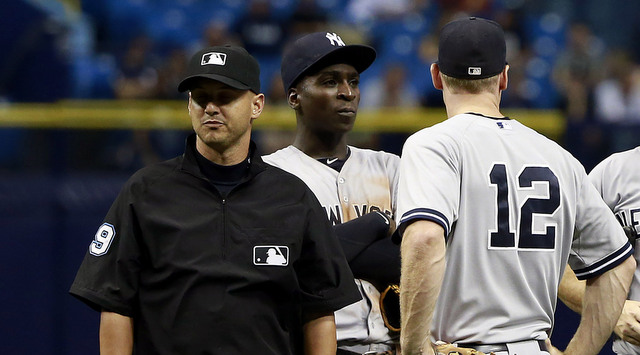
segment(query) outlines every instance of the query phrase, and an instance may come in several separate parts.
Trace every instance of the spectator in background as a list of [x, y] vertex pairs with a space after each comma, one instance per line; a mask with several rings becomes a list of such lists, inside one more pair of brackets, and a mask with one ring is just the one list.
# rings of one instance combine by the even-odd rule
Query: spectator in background
[[[360, 107], [364, 109], [388, 109], [392, 108], [403, 109], [408, 109], [420, 107], [420, 98], [418, 93], [408, 79], [405, 67], [400, 63], [391, 63], [386, 65], [382, 74], [373, 80], [364, 85], [361, 94]], [[381, 133], [377, 132], [369, 133], [362, 132], [359, 137], [362, 139], [368, 136], [368, 146], [385, 151], [400, 155], [402, 145], [409, 134], [405, 133], [387, 132]]]
[[[420, 61], [423, 65], [425, 72], [418, 77], [426, 78], [427, 77], [426, 73], [431, 63], [436, 62], [437, 61], [438, 47], [438, 37], [432, 33], [428, 33], [421, 38], [418, 52]], [[427, 108], [432, 107], [440, 107], [444, 108], [444, 104], [441, 92], [433, 87], [430, 80], [423, 79], [419, 87], [420, 97], [420, 102], [422, 106]]]
[[598, 121], [610, 123], [635, 122], [640, 123], [640, 69], [631, 59], [628, 52], [621, 50], [617, 50], [610, 53], [606, 59], [606, 77], [596, 85], [594, 93], [594, 106], [595, 116]]
[[202, 33], [202, 43], [198, 46], [218, 46], [228, 44], [239, 45], [241, 41], [237, 34], [233, 33], [229, 31], [229, 24], [225, 22], [218, 20], [213, 20], [205, 27]]
[[156, 69], [152, 64], [152, 59], [150, 53], [151, 43], [146, 36], [139, 36], [132, 39], [127, 48], [120, 63], [120, 66], [114, 86], [114, 96], [118, 99], [122, 99], [126, 100], [133, 99], [148, 99], [154, 97], [156, 93], [156, 87], [158, 80], [158, 74]]
[[317, 4], [315, 0], [300, 0], [295, 11], [291, 17], [289, 26], [290, 30], [289, 38], [296, 38], [303, 34], [317, 32], [327, 27], [327, 21], [328, 23], [327, 15]]
[[552, 77], [562, 101], [561, 108], [568, 119], [568, 123], [564, 140], [564, 146], [589, 170], [605, 157], [607, 150], [601, 127], [594, 124], [593, 119], [593, 90], [595, 85], [601, 77], [603, 57], [603, 47], [598, 38], [594, 36], [589, 27], [583, 23], [572, 23], [568, 29], [566, 46], [559, 56], [552, 72]]
[[162, 64], [158, 74], [157, 95], [157, 99], [178, 100], [183, 99], [185, 95], [176, 91], [175, 88], [184, 76], [187, 65], [187, 52], [182, 48], [175, 48], [170, 52], [168, 56]]
[[260, 61], [268, 60], [279, 56], [286, 38], [285, 26], [273, 16], [271, 9], [271, 3], [267, 0], [251, 0], [247, 14], [239, 20], [235, 31], [237, 32], [245, 48], [251, 53]]
[[602, 47], [587, 25], [580, 23], [575, 23], [570, 26], [567, 35], [567, 42], [556, 63], [552, 75], [557, 88], [564, 101], [564, 109], [569, 119], [573, 121], [584, 121], [590, 113], [591, 98], [593, 87], [601, 77], [602, 59]]
[[369, 82], [363, 89], [363, 94], [360, 106], [364, 108], [385, 108], [394, 107], [409, 108], [419, 106], [419, 100], [418, 95], [407, 79], [407, 75], [405, 67], [400, 63], [390, 63], [384, 69], [383, 74], [374, 80]]
[[640, 68], [631, 58], [629, 52], [622, 50], [617, 50], [610, 53], [607, 57], [606, 78], [595, 87], [594, 94], [594, 108], [596, 120], [604, 127], [608, 150], [616, 152], [629, 149], [638, 145], [638, 138], [640, 134]]
[[365, 24], [380, 19], [398, 18], [407, 14], [410, 13], [413, 8], [413, 0], [397, 0], [393, 1], [383, 0], [352, 0], [349, 1], [346, 9], [349, 20], [357, 24]]
[[[154, 67], [155, 62], [151, 55], [152, 42], [145, 36], [139, 36], [133, 38], [128, 45], [121, 61], [114, 85], [114, 97], [121, 100], [145, 100], [157, 98], [158, 78], [158, 70]], [[117, 132], [111, 135], [113, 144], [106, 147], [107, 155], [113, 155], [116, 159], [115, 163], [118, 167], [126, 169], [136, 169], [143, 166], [160, 161], [160, 157], [156, 152], [153, 144], [150, 131], [143, 129], [136, 129], [130, 132]]]

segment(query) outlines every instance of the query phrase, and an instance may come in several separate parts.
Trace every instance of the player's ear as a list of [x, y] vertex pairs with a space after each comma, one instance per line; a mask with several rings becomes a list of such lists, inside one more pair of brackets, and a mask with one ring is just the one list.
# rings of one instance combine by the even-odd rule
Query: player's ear
[[437, 63], [432, 63], [430, 67], [431, 78], [435, 89], [441, 90], [443, 89], [441, 76], [439, 75], [440, 73], [439, 67]]
[[287, 94], [287, 100], [288, 104], [292, 109], [296, 110], [300, 105], [297, 89], [295, 87], [291, 87], [293, 88], [290, 88]]
[[505, 67], [503, 71], [498, 75], [500, 75], [499, 80], [499, 88], [501, 91], [506, 89], [508, 85], [508, 77], [509, 65], [505, 65]]

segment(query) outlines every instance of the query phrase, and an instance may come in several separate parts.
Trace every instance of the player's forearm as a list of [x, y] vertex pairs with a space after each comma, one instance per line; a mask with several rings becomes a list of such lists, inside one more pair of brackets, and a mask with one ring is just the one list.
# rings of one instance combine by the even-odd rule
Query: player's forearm
[[597, 354], [609, 337], [619, 317], [631, 283], [636, 264], [634, 258], [630, 257], [621, 264], [615, 268], [587, 282], [584, 295], [581, 322], [573, 338], [564, 353], [568, 355], [579, 354]]
[[423, 349], [425, 353], [429, 353], [430, 341], [430, 327], [434, 309], [440, 290], [443, 278], [445, 266], [445, 248], [443, 231], [441, 227], [434, 223], [426, 221], [418, 221], [408, 226], [404, 233], [401, 248], [402, 261], [401, 284], [401, 322], [402, 326], [401, 339], [401, 346], [403, 355], [421, 354]]
[[578, 280], [571, 268], [567, 265], [559, 286], [558, 292], [558, 296], [562, 302], [572, 310], [578, 313], [582, 313], [582, 306], [585, 289], [585, 281]]
[[305, 355], [322, 355], [335, 354], [337, 346], [335, 321], [333, 312], [326, 314], [320, 314], [311, 316], [309, 320], [303, 326], [304, 339]]
[[113, 312], [102, 311], [99, 331], [100, 347], [100, 355], [128, 355], [132, 354], [133, 348], [133, 319]]

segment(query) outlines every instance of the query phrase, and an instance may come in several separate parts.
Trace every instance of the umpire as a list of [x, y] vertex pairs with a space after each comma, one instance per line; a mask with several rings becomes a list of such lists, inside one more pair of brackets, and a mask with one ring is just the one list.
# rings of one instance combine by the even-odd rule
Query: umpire
[[101, 312], [100, 349], [102, 353], [172, 354], [335, 354], [336, 345], [334, 311], [361, 299], [345, 258], [321, 207], [311, 191], [297, 177], [262, 162], [250, 138], [252, 122], [259, 117], [264, 107], [264, 95], [260, 93], [259, 64], [244, 48], [223, 46], [203, 49], [191, 57], [186, 78], [178, 85], [179, 91], [189, 91], [188, 108], [195, 134], [188, 137], [184, 154], [171, 160], [143, 168], [130, 178], [111, 207], [89, 247], [69, 293]]

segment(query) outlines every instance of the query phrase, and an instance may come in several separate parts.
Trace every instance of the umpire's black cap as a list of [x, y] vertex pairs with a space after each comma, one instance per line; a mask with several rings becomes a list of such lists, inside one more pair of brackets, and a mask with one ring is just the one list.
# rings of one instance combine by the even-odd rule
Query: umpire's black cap
[[351, 65], [360, 73], [366, 69], [372, 64], [376, 57], [376, 52], [372, 47], [364, 45], [346, 45], [338, 34], [329, 32], [316, 32], [305, 35], [294, 42], [285, 49], [282, 60], [281, 67], [281, 75], [285, 90], [287, 91], [296, 84], [300, 78], [324, 67], [335, 64], [343, 63]]
[[191, 88], [196, 78], [205, 78], [215, 80], [238, 89], [250, 90], [257, 94], [260, 93], [260, 71], [259, 64], [256, 59], [247, 52], [244, 48], [229, 45], [205, 48], [199, 51], [192, 56], [188, 65], [186, 77], [178, 84], [178, 91], [183, 92]]
[[452, 77], [462, 79], [482, 79], [497, 75], [503, 70], [506, 64], [506, 44], [503, 29], [499, 24], [493, 21], [476, 17], [469, 17], [450, 22], [443, 27], [440, 34], [439, 44], [438, 65], [441, 72]]

